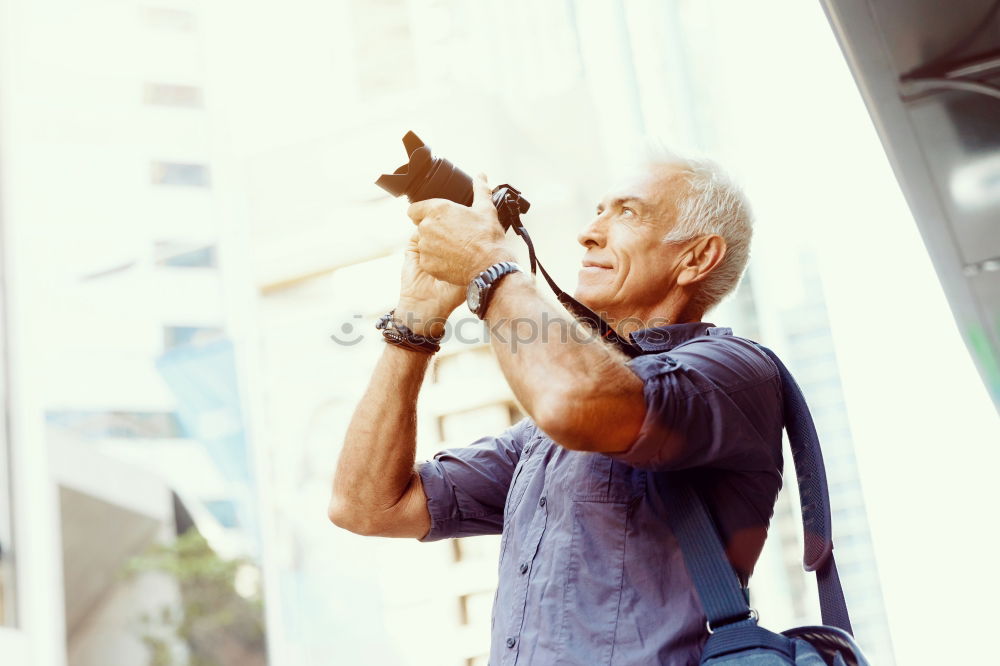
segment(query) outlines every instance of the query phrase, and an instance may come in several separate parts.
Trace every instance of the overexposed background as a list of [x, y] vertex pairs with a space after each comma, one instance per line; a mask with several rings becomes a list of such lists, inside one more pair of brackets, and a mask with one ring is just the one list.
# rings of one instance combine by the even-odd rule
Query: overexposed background
[[[410, 128], [462, 169], [519, 187], [533, 204], [526, 220], [544, 263], [569, 291], [582, 253], [574, 238], [602, 193], [654, 141], [719, 160], [745, 186], [758, 218], [751, 266], [739, 291], [708, 318], [771, 346], [787, 361], [806, 392], [823, 439], [831, 483], [838, 559], [859, 640], [877, 665], [958, 663], [977, 648], [945, 637], [988, 635], [988, 601], [1000, 591], [979, 565], [996, 544], [986, 529], [986, 507], [996, 506], [1000, 432], [996, 412], [973, 366], [853, 81], [818, 3], [724, 0], [509, 2], [458, 0], [213, 0], [3, 0], [0, 24], [0, 168], [5, 259], [10, 464], [0, 457], [0, 658], [32, 665], [146, 664], [134, 621], [152, 602], [173, 604], [181, 593], [168, 579], [119, 580], [121, 564], [153, 543], [169, 543], [187, 516], [222, 558], [249, 558], [236, 590], [248, 599], [264, 597], [269, 664], [485, 665], [498, 540], [488, 537], [433, 544], [356, 537], [330, 526], [324, 512], [343, 431], [382, 346], [371, 325], [396, 301], [401, 248], [411, 229], [404, 207], [372, 184], [405, 160], [400, 138]], [[420, 406], [421, 457], [498, 431], [520, 417], [518, 408], [484, 345], [451, 341], [437, 361]], [[812, 581], [801, 575], [801, 528], [791, 492], [780, 497], [769, 542], [750, 589], [765, 626], [776, 629], [820, 620]]]

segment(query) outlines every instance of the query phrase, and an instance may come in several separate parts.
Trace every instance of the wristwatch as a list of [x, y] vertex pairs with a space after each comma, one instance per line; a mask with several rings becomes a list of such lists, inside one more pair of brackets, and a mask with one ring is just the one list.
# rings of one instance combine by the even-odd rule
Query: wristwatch
[[486, 269], [471, 281], [467, 290], [467, 304], [470, 310], [482, 320], [488, 308], [492, 289], [504, 276], [514, 272], [521, 272], [522, 270], [518, 264], [508, 261], [504, 261], [495, 264]]

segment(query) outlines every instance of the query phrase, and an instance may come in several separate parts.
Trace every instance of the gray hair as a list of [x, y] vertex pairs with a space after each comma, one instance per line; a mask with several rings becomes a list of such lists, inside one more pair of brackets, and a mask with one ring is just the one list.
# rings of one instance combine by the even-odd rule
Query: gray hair
[[696, 159], [681, 157], [659, 148], [649, 159], [650, 166], [669, 167], [679, 171], [686, 186], [676, 197], [676, 219], [673, 228], [664, 237], [664, 242], [681, 242], [706, 235], [717, 234], [725, 240], [726, 250], [724, 258], [703, 280], [690, 305], [703, 312], [715, 306], [738, 286], [749, 259], [753, 220], [749, 204], [743, 192], [714, 161], [706, 159]]

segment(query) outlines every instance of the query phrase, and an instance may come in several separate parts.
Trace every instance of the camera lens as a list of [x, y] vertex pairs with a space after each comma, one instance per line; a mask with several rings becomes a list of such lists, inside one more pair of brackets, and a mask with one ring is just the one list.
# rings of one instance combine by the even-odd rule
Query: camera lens
[[402, 138], [409, 158], [408, 163], [401, 166], [392, 174], [383, 174], [375, 183], [394, 196], [406, 195], [410, 203], [432, 198], [444, 198], [463, 205], [470, 206], [473, 200], [472, 178], [446, 159], [434, 157], [430, 149], [411, 131]]

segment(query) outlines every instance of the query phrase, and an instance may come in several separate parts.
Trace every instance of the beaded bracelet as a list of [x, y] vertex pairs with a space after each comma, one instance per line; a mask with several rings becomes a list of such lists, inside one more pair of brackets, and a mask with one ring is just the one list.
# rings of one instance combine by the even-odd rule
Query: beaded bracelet
[[394, 308], [381, 317], [376, 324], [376, 328], [382, 331], [383, 338], [386, 342], [409, 350], [432, 354], [440, 350], [440, 343], [441, 337], [427, 337], [415, 333], [401, 322], [397, 321], [394, 317]]

